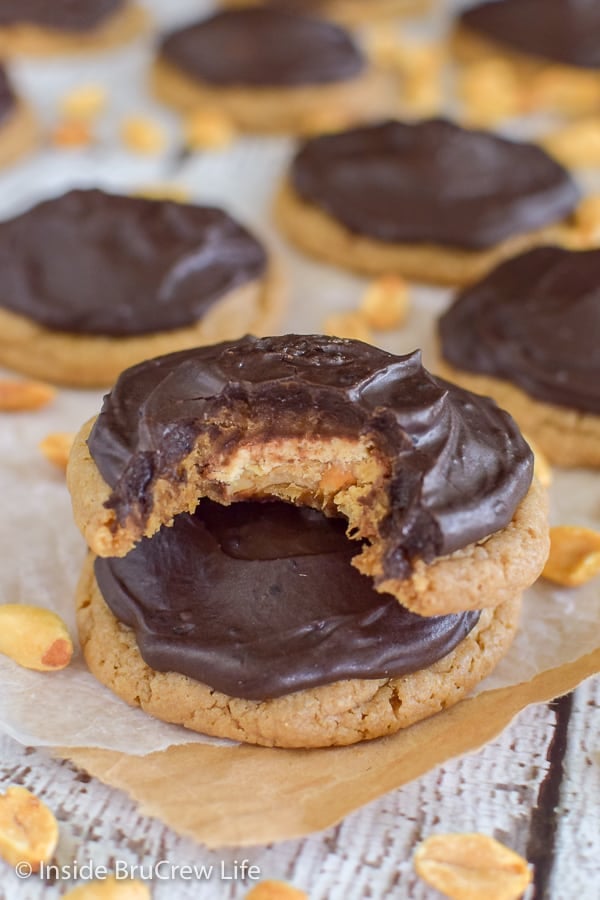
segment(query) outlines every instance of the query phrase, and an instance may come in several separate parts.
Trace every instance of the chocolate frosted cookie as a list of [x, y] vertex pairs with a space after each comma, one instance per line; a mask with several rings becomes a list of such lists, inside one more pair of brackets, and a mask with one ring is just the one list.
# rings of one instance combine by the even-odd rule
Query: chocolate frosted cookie
[[487, 271], [494, 263], [516, 251], [560, 235], [559, 225], [574, 210], [580, 195], [568, 172], [536, 145], [511, 141], [487, 132], [467, 130], [442, 119], [410, 124], [392, 121], [308, 140], [298, 150], [278, 197], [276, 212], [281, 226], [293, 241], [310, 253], [337, 264], [371, 274], [396, 271], [418, 280], [446, 283], [465, 283]]
[[484, 38], [511, 50], [541, 59], [582, 68], [600, 69], [600, 7], [597, 3], [578, 0], [498, 0], [477, 5], [463, 12], [459, 20], [461, 26]]
[[424, 12], [431, 6], [432, 0], [221, 0], [223, 6], [234, 7], [266, 6], [278, 9], [283, 9], [315, 14], [336, 20], [349, 25], [372, 22], [377, 19], [386, 18]]
[[77, 590], [78, 624], [85, 657], [92, 672], [121, 697], [160, 718], [217, 736], [282, 747], [343, 745], [392, 733], [456, 702], [491, 670], [508, 648], [517, 626], [521, 591], [537, 577], [548, 549], [545, 500], [532, 476], [532, 454], [511, 419], [491, 402], [433, 377], [421, 367], [419, 354], [399, 357], [358, 342], [323, 336], [288, 336], [231, 342], [159, 358], [123, 373], [93, 426], [84, 427], [74, 447], [67, 474], [76, 518], [97, 558], [90, 553]]
[[401, 358], [353, 340], [294, 336], [246, 339], [160, 357], [122, 373], [95, 424], [86, 426], [75, 443], [68, 474], [75, 517], [92, 550], [100, 556], [125, 556], [142, 536], [150, 537], [181, 512], [193, 512], [202, 496], [225, 505], [242, 500], [278, 499], [346, 518], [349, 536], [364, 542], [352, 565], [372, 578], [377, 590], [395, 595], [406, 607], [426, 616], [494, 605], [517, 595], [537, 576], [546, 548], [544, 504], [532, 479], [532, 454], [511, 419], [491, 402], [435, 379], [422, 368], [418, 353]]
[[502, 264], [481, 281], [461, 293], [439, 323], [443, 372], [469, 389], [491, 395], [515, 416], [523, 428], [555, 464], [570, 466], [585, 465], [600, 466], [600, 260], [600, 250], [574, 252], [555, 247], [536, 248]]
[[497, 0], [478, 4], [462, 13], [457, 21], [453, 38], [454, 47], [460, 60], [469, 63], [492, 58], [501, 60], [511, 68], [519, 83], [526, 78], [529, 89], [529, 105], [559, 106], [562, 112], [596, 112], [600, 101], [600, 5], [592, 0]]
[[308, 126], [316, 111], [325, 120], [329, 114], [333, 121], [376, 115], [382, 108], [382, 83], [349, 33], [332, 22], [285, 10], [258, 7], [221, 12], [166, 36], [160, 44], [153, 74], [153, 86], [160, 99], [184, 112], [204, 105], [215, 106], [229, 115], [240, 129], [252, 131], [301, 131]]
[[180, 349], [268, 327], [278, 307], [278, 292], [263, 246], [245, 229], [220, 209], [107, 194], [98, 190], [76, 190], [40, 204], [14, 219], [0, 223], [0, 266], [4, 274], [0, 302], [0, 363], [50, 381], [78, 386], [110, 385], [123, 369], [158, 352]]
[[33, 115], [29, 108], [17, 97], [4, 67], [0, 64], [0, 166], [9, 165], [28, 153], [34, 148], [37, 137], [37, 126]]
[[66, 53], [78, 53], [108, 49], [130, 40], [145, 29], [147, 17], [142, 8], [128, 0], [53, 0], [3, 0], [0, 4], [0, 51], [2, 55], [22, 54], [43, 56]]

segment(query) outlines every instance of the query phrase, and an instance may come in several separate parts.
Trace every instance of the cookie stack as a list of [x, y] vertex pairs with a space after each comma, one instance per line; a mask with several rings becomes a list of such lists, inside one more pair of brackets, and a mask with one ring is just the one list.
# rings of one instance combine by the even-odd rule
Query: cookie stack
[[270, 746], [309, 747], [346, 744], [388, 734], [455, 703], [489, 672], [506, 651], [516, 630], [521, 593], [538, 575], [547, 552], [546, 498], [534, 478], [532, 453], [511, 418], [491, 402], [431, 376], [422, 366], [419, 354], [396, 356], [359, 342], [319, 336], [286, 336], [274, 338], [247, 338], [156, 358], [123, 372], [96, 419], [83, 428], [75, 443], [68, 473], [75, 518], [91, 549], [78, 589], [78, 623], [86, 661], [96, 676], [126, 701], [158, 717], [206, 733]]

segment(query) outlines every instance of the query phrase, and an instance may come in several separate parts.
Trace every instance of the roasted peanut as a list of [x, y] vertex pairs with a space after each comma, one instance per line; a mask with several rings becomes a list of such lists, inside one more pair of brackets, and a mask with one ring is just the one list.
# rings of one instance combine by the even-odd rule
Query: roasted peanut
[[380, 277], [372, 282], [363, 296], [359, 309], [360, 313], [370, 328], [383, 331], [391, 330], [402, 325], [406, 319], [409, 308], [409, 294], [407, 284], [402, 277], [390, 274]]
[[43, 455], [52, 463], [65, 471], [75, 435], [71, 432], [55, 432], [46, 436], [40, 443], [39, 448]]
[[252, 888], [246, 896], [246, 900], [308, 900], [308, 894], [283, 881], [272, 880], [268, 880], [260, 883]]
[[10, 412], [33, 411], [48, 405], [54, 398], [56, 394], [55, 389], [48, 385], [39, 382], [29, 381], [21, 381], [0, 379], [0, 412]]
[[525, 439], [529, 445], [534, 455], [534, 473], [541, 485], [546, 488], [550, 487], [552, 480], [552, 470], [548, 460], [536, 444], [528, 435], [524, 434]]
[[590, 247], [597, 246], [600, 242], [600, 194], [592, 194], [585, 197], [578, 206], [575, 211], [575, 226], [581, 237], [584, 246]]
[[51, 135], [51, 143], [60, 148], [71, 148], [76, 149], [90, 145], [93, 141], [93, 135], [88, 124], [80, 120], [74, 119], [60, 122], [54, 129]]
[[218, 109], [204, 108], [189, 114], [184, 123], [184, 135], [186, 146], [192, 150], [219, 149], [229, 145], [235, 138], [235, 130], [231, 119]]
[[111, 876], [105, 879], [89, 882], [74, 889], [65, 894], [63, 900], [150, 900], [151, 896], [148, 886], [137, 880], [129, 880], [117, 879]]
[[166, 143], [166, 136], [163, 128], [154, 120], [141, 116], [129, 116], [122, 122], [121, 131], [122, 140], [127, 148], [134, 152], [142, 154], [158, 154], [164, 150]]
[[489, 836], [473, 833], [460, 834], [445, 834], [432, 836], [419, 845], [414, 856], [414, 864], [417, 874], [433, 887], [453, 900], [517, 900], [523, 893], [531, 880], [531, 873], [525, 859]]
[[107, 96], [105, 88], [96, 84], [89, 84], [76, 87], [62, 97], [59, 106], [66, 119], [92, 119], [101, 113], [106, 105]]
[[511, 66], [502, 60], [493, 57], [468, 66], [461, 74], [458, 81], [458, 92], [464, 106], [465, 118], [471, 125], [492, 125], [506, 118], [516, 115], [522, 111], [524, 100], [519, 82]]
[[41, 671], [52, 671], [65, 668], [70, 662], [73, 651], [73, 644], [65, 624], [57, 614], [47, 609], [23, 604], [2, 604], [0, 608], [0, 653], [10, 658], [25, 668]]
[[542, 574], [547, 579], [559, 585], [571, 587], [580, 586], [600, 574], [600, 532], [584, 527], [566, 525], [550, 528], [550, 553]]
[[367, 343], [373, 343], [373, 337], [363, 316], [358, 312], [349, 312], [345, 313], [332, 314], [323, 322], [323, 333], [343, 338], [349, 338], [363, 341]]
[[542, 143], [547, 151], [567, 167], [596, 167], [600, 165], [600, 117], [596, 116], [579, 120], [550, 133], [543, 138]]
[[52, 812], [34, 794], [22, 787], [11, 787], [0, 798], [0, 856], [10, 864], [14, 866], [22, 862], [30, 863], [32, 871], [38, 871], [41, 863], [49, 861], [53, 856], [58, 839], [58, 824]]

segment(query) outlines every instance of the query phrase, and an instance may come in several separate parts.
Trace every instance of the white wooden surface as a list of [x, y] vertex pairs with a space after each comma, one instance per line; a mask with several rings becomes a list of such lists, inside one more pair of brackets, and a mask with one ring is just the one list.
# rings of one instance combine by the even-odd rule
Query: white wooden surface
[[[55, 812], [62, 828], [57, 860], [61, 865], [90, 862], [113, 869], [118, 859], [128, 866], [152, 867], [160, 859], [175, 865], [213, 865], [213, 877], [200, 881], [151, 881], [153, 900], [241, 900], [253, 882], [220, 879], [222, 864], [230, 875], [235, 861], [246, 859], [260, 869], [262, 878], [284, 879], [305, 890], [312, 900], [360, 900], [386, 898], [401, 900], [435, 900], [440, 896], [413, 876], [411, 857], [415, 845], [429, 834], [450, 831], [476, 831], [492, 835], [531, 859], [532, 820], [545, 836], [538, 868], [538, 887], [526, 895], [537, 900], [596, 900], [600, 895], [600, 679], [596, 677], [575, 690], [571, 711], [560, 701], [562, 722], [569, 716], [558, 809], [541, 809], [551, 770], [558, 785], [561, 763], [555, 741], [556, 710], [547, 704], [527, 708], [498, 739], [475, 754], [449, 763], [349, 816], [339, 826], [307, 838], [270, 846], [212, 851], [180, 837], [159, 822], [139, 814], [131, 799], [38, 750], [26, 748], [0, 736], [0, 789], [19, 783], [39, 794]], [[0, 900], [57, 900], [74, 882], [42, 883], [36, 876], [20, 882], [8, 865], [0, 862]]]

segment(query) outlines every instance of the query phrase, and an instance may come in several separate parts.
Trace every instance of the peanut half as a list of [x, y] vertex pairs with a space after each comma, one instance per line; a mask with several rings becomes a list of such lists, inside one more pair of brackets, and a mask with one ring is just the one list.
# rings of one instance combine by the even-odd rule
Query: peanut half
[[404, 324], [409, 311], [410, 300], [408, 286], [404, 279], [398, 275], [390, 274], [379, 277], [372, 282], [364, 293], [359, 310], [368, 326], [376, 330], [385, 331], [394, 329]]
[[60, 617], [50, 610], [23, 604], [0, 604], [0, 653], [7, 656], [25, 668], [41, 671], [51, 671], [63, 669], [69, 664], [73, 651], [73, 644], [66, 626]]
[[246, 896], [246, 900], [308, 900], [308, 895], [304, 892], [294, 887], [286, 882], [275, 880], [268, 880], [260, 883], [252, 888]]
[[550, 553], [542, 574], [544, 578], [560, 585], [569, 587], [580, 586], [600, 574], [600, 533], [591, 529], [584, 527], [566, 525], [550, 528]]
[[111, 876], [105, 879], [89, 882], [74, 889], [65, 894], [63, 900], [150, 900], [151, 896], [148, 886], [137, 880], [118, 880]]
[[453, 900], [517, 900], [524, 892], [531, 880], [531, 873], [526, 860], [491, 837], [475, 833], [443, 834], [430, 837], [419, 845], [414, 856], [414, 864], [417, 874], [433, 887]]
[[52, 463], [65, 471], [75, 435], [71, 432], [55, 432], [46, 436], [39, 444], [39, 448], [43, 455]]
[[31, 864], [31, 871], [38, 871], [43, 862], [48, 862], [53, 856], [58, 839], [58, 825], [54, 816], [41, 800], [23, 787], [11, 787], [0, 798], [0, 856], [12, 866], [25, 862]]
[[54, 399], [56, 392], [54, 388], [43, 383], [32, 381], [21, 381], [0, 379], [0, 412], [16, 412], [37, 410], [47, 405]]

